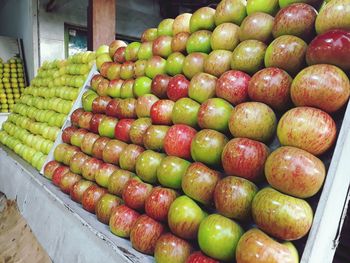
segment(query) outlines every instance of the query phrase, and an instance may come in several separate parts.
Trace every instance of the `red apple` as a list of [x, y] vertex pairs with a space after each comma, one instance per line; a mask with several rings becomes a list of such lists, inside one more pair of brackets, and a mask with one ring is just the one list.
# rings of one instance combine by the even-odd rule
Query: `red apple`
[[118, 167], [112, 164], [106, 163], [102, 163], [99, 167], [99, 168], [96, 174], [95, 175], [95, 180], [97, 184], [107, 189], [109, 177], [113, 174], [112, 173], [119, 169]]
[[188, 90], [188, 96], [193, 99], [200, 103], [202, 103], [208, 99], [214, 97], [215, 95], [215, 90], [217, 78], [216, 77], [206, 73], [197, 73], [191, 80]]
[[59, 183], [59, 188], [60, 186], [61, 191], [67, 194], [71, 194], [70, 193], [72, 189], [74, 184], [81, 180], [81, 176], [77, 174], [70, 172], [66, 172], [62, 177]]
[[126, 61], [125, 58], [125, 51], [126, 47], [119, 47], [115, 52], [113, 56], [113, 61], [119, 63], [124, 63]]
[[189, 38], [190, 34], [191, 33], [185, 32], [180, 32], [173, 36], [171, 44], [171, 48], [173, 52], [177, 52], [186, 53], [186, 47], [187, 39]]
[[92, 185], [94, 184], [93, 182], [86, 180], [81, 179], [73, 185], [71, 190], [70, 192], [70, 196], [73, 201], [80, 203], [82, 202], [83, 193]]
[[90, 133], [90, 132], [85, 134], [81, 144], [81, 150], [85, 153], [89, 155], [92, 155], [92, 149], [94, 144], [99, 137], [100, 139], [100, 136], [94, 133]]
[[106, 193], [99, 199], [96, 205], [95, 210], [96, 216], [99, 221], [105, 224], [109, 224], [110, 217], [112, 213], [113, 209], [122, 204], [123, 202], [120, 198], [115, 196], [111, 194]]
[[127, 146], [127, 144], [121, 141], [117, 140], [109, 140], [107, 144], [105, 146], [102, 152], [102, 157], [103, 161], [107, 163], [118, 164], [121, 154], [123, 151]]
[[106, 62], [105, 62], [101, 65], [100, 70], [99, 69], [101, 75], [105, 78], [107, 78], [107, 74], [109, 67], [114, 63], [112, 62], [108, 62], [110, 61]]
[[70, 169], [73, 173], [80, 174], [82, 173], [82, 167], [85, 161], [91, 158], [83, 152], [76, 152], [78, 153], [74, 154], [70, 161]]
[[107, 193], [107, 190], [96, 185], [92, 185], [86, 189], [83, 194], [82, 199], [82, 207], [86, 210], [91, 213], [95, 213], [95, 209], [97, 204], [99, 200], [103, 195]]
[[168, 131], [165, 137], [164, 142], [164, 149], [167, 155], [175, 156], [186, 159], [190, 159], [191, 157], [191, 143], [196, 133], [196, 130], [189, 126], [181, 124], [177, 124], [177, 125], [172, 126]]
[[164, 100], [159, 100], [155, 102], [152, 106], [150, 110], [150, 115], [152, 122], [152, 124], [167, 125], [171, 125], [172, 123], [172, 113], [174, 105], [174, 102], [170, 100], [162, 99]]
[[336, 139], [336, 125], [332, 117], [322, 110], [310, 107], [297, 107], [286, 112], [279, 121], [277, 129], [277, 136], [281, 144], [287, 146], [292, 146], [300, 148], [309, 152], [314, 155], [319, 155], [327, 151], [334, 143]]
[[153, 79], [151, 85], [151, 90], [152, 94], [156, 95], [157, 97], [162, 99], [167, 97], [167, 89], [169, 81], [171, 78], [170, 76], [163, 74], [157, 74]]
[[225, 147], [222, 154], [222, 163], [224, 170], [227, 175], [230, 175], [242, 177], [251, 181], [259, 181], [262, 179], [264, 171], [264, 165], [269, 153], [268, 147], [264, 144], [260, 142], [244, 138], [235, 138], [228, 142]]
[[193, 253], [187, 258], [187, 259], [185, 263], [219, 263], [219, 261], [213, 259], [205, 255], [200, 251], [198, 251]]
[[124, 41], [120, 40], [114, 40], [110, 43], [109, 48], [109, 53], [110, 57], [114, 57], [113, 56], [118, 48], [121, 47], [126, 47], [127, 45]]
[[131, 228], [132, 228], [140, 214], [134, 210], [130, 208], [125, 205], [120, 205], [113, 209], [111, 212], [109, 223], [109, 226], [112, 233], [120, 237], [128, 238], [130, 235]]
[[61, 180], [64, 175], [65, 174], [69, 172], [70, 172], [68, 167], [66, 166], [61, 166], [57, 168], [56, 168], [52, 176], [52, 183], [57, 186], [59, 186]]
[[209, 56], [205, 53], [198, 52], [194, 52], [192, 53], [187, 55], [184, 61], [183, 66], [183, 73], [188, 79], [192, 79], [193, 77], [194, 76], [199, 73], [204, 72], [204, 65], [205, 59]]
[[103, 151], [105, 147], [110, 140], [109, 138], [105, 137], [99, 137], [95, 142], [93, 145], [92, 150], [92, 156], [96, 158], [101, 159], [103, 158]]
[[88, 158], [83, 164], [83, 165], [81, 169], [82, 173], [82, 175], [85, 179], [93, 181], [95, 180], [95, 176], [97, 173], [102, 162], [99, 160], [95, 158]]
[[118, 105], [121, 100], [122, 99], [116, 98], [114, 99], [112, 99], [108, 104], [106, 108], [106, 112], [105, 112], [107, 116], [116, 117], [117, 117], [118, 111], [117, 112]]
[[129, 144], [123, 151], [120, 156], [119, 162], [120, 168], [133, 172], [135, 171], [135, 169], [136, 161], [138, 157], [144, 150], [144, 148], [138, 145], [133, 144]]
[[174, 190], [166, 188], [158, 187], [154, 187], [145, 202], [145, 211], [148, 216], [158, 221], [166, 222], [169, 209], [172, 202], [176, 199], [178, 195]]
[[152, 122], [150, 118], [139, 118], [133, 122], [130, 129], [130, 134], [129, 132], [130, 139], [133, 144], [141, 145], [142, 147], [143, 143], [143, 137], [148, 127], [152, 125]]
[[78, 126], [81, 128], [85, 129], [89, 129], [90, 127], [90, 122], [94, 114], [91, 112], [84, 112], [80, 115], [78, 123]]
[[66, 128], [65, 128], [62, 133], [62, 141], [65, 143], [70, 143], [71, 136], [72, 136], [74, 132], [78, 130], [79, 129], [73, 126], [71, 126]]
[[63, 165], [58, 162], [54, 160], [49, 162], [45, 165], [44, 170], [44, 176], [49, 179], [51, 180], [54, 173], [57, 168], [62, 166]]
[[139, 97], [138, 97], [135, 110], [138, 118], [149, 117], [150, 117], [150, 111], [153, 104], [159, 100], [155, 95], [151, 94], [146, 94]]
[[140, 179], [136, 178], [132, 178], [126, 183], [122, 193], [122, 197], [126, 205], [131, 208], [139, 211], [143, 211], [145, 206], [145, 202], [147, 198], [152, 190], [152, 185], [142, 182]]
[[125, 170], [119, 169], [115, 171], [114, 171], [110, 177], [109, 176], [108, 185], [108, 191], [112, 194], [114, 194], [121, 197], [122, 196], [122, 192], [128, 180], [135, 176], [137, 176], [133, 173]]
[[130, 129], [134, 120], [135, 119], [120, 119], [115, 128], [114, 135], [115, 138], [124, 142], [129, 143], [131, 142], [129, 134], [130, 133]]
[[170, 100], [175, 101], [179, 100], [179, 99], [184, 97], [188, 97], [188, 92], [190, 83], [186, 78], [184, 75], [179, 74], [171, 78], [168, 84], [167, 91], [167, 95]]
[[136, 115], [135, 107], [136, 109], [136, 99], [132, 98], [128, 98], [120, 101], [117, 106], [117, 118], [121, 119], [130, 118], [130, 119], [138, 117]]
[[102, 75], [98, 74], [97, 74], [93, 76], [90, 83], [91, 88], [95, 91], [96, 91], [99, 84], [104, 78]]
[[90, 121], [89, 126], [89, 130], [94, 133], [98, 133], [98, 128], [101, 122], [105, 116], [106, 115], [100, 114], [93, 114], [93, 115]]
[[70, 118], [71, 120], [72, 125], [79, 127], [79, 121], [80, 115], [85, 111], [81, 108], [77, 108], [79, 109], [74, 110]]

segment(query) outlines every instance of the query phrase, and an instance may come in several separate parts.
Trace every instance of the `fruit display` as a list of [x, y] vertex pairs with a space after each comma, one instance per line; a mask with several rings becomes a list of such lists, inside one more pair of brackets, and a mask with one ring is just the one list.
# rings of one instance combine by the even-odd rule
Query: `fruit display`
[[23, 64], [21, 58], [16, 57], [9, 59], [5, 64], [0, 57], [0, 112], [8, 112], [12, 111], [14, 106], [18, 101], [21, 95], [24, 91], [25, 85], [26, 85], [25, 81], [24, 70]]
[[12, 149], [25, 160], [38, 170], [41, 170], [54, 143], [79, 93], [92, 66], [95, 62], [95, 54], [92, 52], [88, 52], [74, 55], [67, 60], [58, 60], [51, 62], [44, 62], [41, 68], [39, 68], [37, 76], [31, 81], [31, 85], [24, 89], [22, 95], [13, 108], [13, 110], [6, 121], [2, 126], [2, 131], [0, 131], [0, 142]]
[[303, 252], [305, 239], [310, 231], [332, 152], [350, 94], [349, 65], [345, 59], [349, 56], [350, 0], [315, 1], [275, 0], [221, 0], [216, 9], [204, 6], [191, 14], [182, 14], [174, 19], [165, 19], [155, 28], [145, 30], [140, 41], [127, 44], [119, 40], [100, 47], [96, 52], [97, 74], [92, 77], [89, 87], [81, 96], [81, 106], [70, 115], [70, 125], [64, 127], [60, 143], [54, 150], [54, 158], [44, 166], [44, 175], [86, 210], [92, 213], [117, 236], [130, 239], [131, 245], [135, 250], [154, 257], [156, 262], [212, 262], [267, 263], [272, 262], [297, 263]]

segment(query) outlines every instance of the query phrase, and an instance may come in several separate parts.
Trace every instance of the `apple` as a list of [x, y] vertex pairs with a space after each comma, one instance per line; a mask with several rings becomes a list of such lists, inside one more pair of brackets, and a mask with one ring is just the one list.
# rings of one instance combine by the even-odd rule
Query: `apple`
[[169, 18], [162, 20], [159, 24], [157, 30], [157, 35], [160, 36], [172, 36], [173, 34], [172, 29], [174, 21], [174, 19]]
[[[320, 1], [321, 3], [323, 2], [321, 1], [317, 0], [279, 0], [279, 4], [280, 8], [283, 8], [295, 3], [306, 3], [310, 5], [316, 6], [320, 4]], [[326, 3], [330, 1], [331, 0], [325, 0], [324, 2]]]
[[272, 15], [276, 14], [279, 8], [279, 1], [277, 0], [248, 0], [246, 8], [247, 8], [247, 14], [249, 15], [257, 12], [261, 12], [266, 13]]
[[174, 52], [178, 52], [185, 53], [186, 51], [186, 44], [188, 39], [190, 35], [190, 33], [186, 32], [180, 32], [182, 33], [178, 33], [172, 37], [171, 48], [173, 53]]
[[223, 50], [213, 50], [205, 60], [204, 65], [204, 72], [219, 77], [224, 73], [229, 70], [230, 70], [230, 66], [232, 58], [232, 53], [231, 51]]
[[98, 172], [99, 169], [103, 162], [95, 158], [90, 158], [86, 160], [85, 161], [81, 168], [81, 172], [83, 177], [88, 180], [94, 181], [95, 180], [95, 176]]
[[236, 0], [222, 0], [217, 6], [214, 18], [215, 23], [217, 26], [221, 24], [229, 22], [235, 24], [240, 25], [242, 21], [246, 16], [246, 1]]
[[242, 177], [251, 181], [259, 181], [262, 179], [264, 172], [264, 168], [265, 162], [269, 154], [269, 150], [267, 146], [260, 142], [245, 138], [234, 138], [228, 142], [224, 148], [222, 155], [222, 165], [224, 170], [227, 175], [230, 175]]
[[153, 42], [149, 41], [151, 42], [145, 42], [141, 43], [140, 48], [138, 52], [138, 60], [146, 60], [152, 57], [153, 53], [152, 52], [152, 48]]
[[118, 114], [116, 114], [119, 119], [129, 119], [136, 118], [136, 103], [137, 103], [136, 99], [132, 98], [128, 98], [120, 101], [117, 106], [116, 113]]
[[122, 119], [120, 120], [119, 120], [115, 128], [114, 135], [115, 138], [126, 143], [130, 143], [131, 142], [130, 137], [129, 135], [131, 126], [134, 121], [134, 119]]
[[139, 49], [141, 45], [139, 42], [132, 42], [126, 46], [125, 53], [125, 60], [128, 61], [133, 61], [133, 62], [137, 60], [137, 56]]
[[274, 38], [284, 35], [291, 35], [299, 37], [305, 40], [312, 38], [315, 33], [314, 26], [317, 15], [317, 11], [311, 6], [307, 4], [301, 3], [296, 3], [284, 8], [279, 11], [275, 17], [272, 32]]
[[121, 141], [117, 140], [109, 140], [103, 149], [102, 153], [102, 157], [103, 161], [107, 163], [118, 164], [121, 154], [123, 151], [127, 146], [127, 144]]
[[165, 71], [166, 64], [166, 60], [163, 58], [159, 56], [153, 56], [153, 57], [147, 60], [147, 63], [145, 71], [145, 75], [150, 78], [152, 79], [158, 75], [159, 74], [165, 74], [166, 70]]
[[51, 180], [54, 173], [56, 169], [62, 166], [63, 165], [58, 162], [54, 160], [49, 162], [45, 165], [44, 170], [44, 175], [46, 178]]
[[99, 137], [95, 142], [93, 145], [92, 150], [92, 156], [96, 158], [101, 159], [103, 158], [103, 153], [104, 149], [110, 140], [109, 138], [105, 137]]
[[153, 42], [152, 48], [152, 52], [154, 56], [161, 56], [159, 57], [167, 58], [172, 52], [171, 47], [172, 37], [167, 35], [160, 35], [162, 36], [158, 36]]
[[233, 108], [232, 105], [223, 99], [219, 98], [212, 98], [205, 101], [200, 107], [198, 113], [198, 123], [201, 128], [206, 129], [211, 129], [216, 130], [222, 132], [228, 132], [228, 126], [231, 113]]
[[199, 226], [202, 221], [206, 216], [206, 213], [190, 198], [184, 195], [175, 199], [172, 203], [169, 210], [168, 215], [168, 224], [171, 231], [176, 235], [181, 238], [188, 239], [195, 239], [197, 236]]
[[109, 178], [108, 183], [108, 190], [110, 193], [121, 197], [122, 196], [122, 192], [128, 180], [135, 176], [137, 176], [133, 173], [125, 170], [119, 169], [117, 169], [117, 170], [113, 172]]
[[[92, 110], [92, 104], [94, 99], [98, 97], [99, 96], [96, 94], [89, 94], [88, 96], [82, 99], [83, 109], [86, 111], [91, 112]], [[103, 95], [104, 94], [100, 94], [98, 95]], [[99, 85], [101, 85], [100, 83]]]
[[208, 30], [213, 30], [215, 27], [214, 17], [215, 15], [215, 9], [208, 7], [201, 7], [193, 13], [190, 19], [190, 33], [194, 33], [195, 32], [203, 29]]
[[237, 245], [240, 238], [244, 232], [240, 225], [230, 219], [220, 215], [216, 214], [211, 214], [202, 221], [199, 228], [198, 233], [198, 240], [199, 246], [204, 253], [209, 256], [216, 259], [224, 261], [230, 261], [235, 259], [235, 254]]
[[[254, 221], [260, 229], [277, 238], [288, 241], [300, 239], [307, 234], [312, 224], [313, 218], [313, 211], [309, 204], [304, 200], [289, 196], [281, 193], [269, 187], [261, 190], [257, 193], [253, 200], [252, 207], [252, 215]], [[271, 213], [273, 213], [274, 217], [271, 217]]]
[[104, 136], [110, 138], [114, 138], [114, 132], [118, 119], [117, 119], [113, 117], [107, 116], [103, 118], [98, 127], [98, 132], [100, 136]]
[[99, 55], [96, 53], [97, 56], [96, 61], [97, 70], [101, 70], [100, 69], [103, 63], [108, 62], [112, 62], [111, 58], [108, 53], [108, 50], [107, 52]]
[[193, 250], [193, 248], [191, 244], [184, 240], [175, 236], [170, 233], [165, 234], [161, 235], [156, 244], [154, 254], [155, 261], [158, 263], [179, 262], [185, 262], [190, 255]]
[[119, 159], [119, 165], [121, 169], [127, 170], [133, 172], [135, 171], [135, 167], [137, 158], [144, 150], [144, 148], [138, 145], [132, 144], [128, 144], [122, 152]]
[[150, 117], [150, 111], [152, 106], [155, 102], [159, 100], [155, 95], [151, 94], [145, 94], [138, 97], [135, 110], [138, 118], [146, 117]]
[[[108, 95], [107, 92], [109, 84], [109, 80], [105, 79], [102, 79], [99, 83], [97, 87], [97, 89], [96, 91], [99, 96], [106, 96]], [[94, 97], [91, 95], [95, 95], [96, 94], [92, 93], [91, 92], [90, 97]], [[84, 99], [86, 100], [87, 99], [87, 95], [85, 98], [84, 98], [83, 97], [83, 101], [84, 103]], [[83, 103], [83, 108], [86, 110], [86, 106], [85, 108]], [[88, 104], [87, 107], [90, 107]], [[87, 103], [91, 103], [89, 102], [87, 101]], [[91, 111], [90, 109], [89, 111]]]
[[161, 99], [167, 98], [167, 96], [166, 92], [169, 81], [171, 77], [167, 75], [163, 74], [157, 74], [153, 79], [151, 85], [151, 93]]
[[146, 150], [139, 155], [136, 161], [135, 168], [136, 174], [144, 181], [148, 183], [152, 183], [153, 184], [157, 182], [157, 169], [159, 166], [162, 160], [165, 156], [164, 154], [155, 152], [151, 150]]
[[101, 164], [100, 164], [99, 168], [96, 174], [95, 175], [95, 180], [97, 184], [105, 188], [107, 188], [108, 184], [109, 177], [110, 177], [112, 173], [119, 169], [118, 167], [112, 164], [107, 163], [103, 163]]
[[186, 159], [190, 159], [191, 157], [191, 143], [196, 133], [196, 130], [189, 126], [181, 124], [176, 124], [171, 127], [168, 131], [165, 137], [164, 142], [164, 149], [167, 155], [175, 156]]
[[121, 65], [120, 72], [120, 78], [124, 80], [130, 79], [133, 78], [134, 74], [134, 62], [132, 61], [126, 61]]
[[156, 39], [158, 35], [157, 28], [148, 28], [150, 29], [146, 29], [142, 34], [141, 38], [141, 42], [148, 42], [152, 41]]
[[109, 223], [110, 231], [114, 234], [120, 237], [128, 238], [130, 236], [130, 232], [132, 227], [135, 223], [137, 219], [140, 215], [139, 213], [130, 208], [125, 205], [120, 205], [113, 209], [111, 212]]
[[129, 134], [131, 142], [138, 145], [143, 145], [143, 137], [147, 129], [151, 124], [152, 126], [152, 122], [150, 118], [139, 118], [132, 123]]
[[83, 194], [90, 186], [94, 184], [93, 182], [86, 180], [81, 179], [73, 185], [71, 190], [70, 192], [70, 196], [72, 200], [78, 203], [81, 203], [82, 201]]
[[115, 52], [113, 56], [113, 61], [119, 63], [123, 64], [122, 63], [126, 62], [125, 57], [125, 52], [126, 48], [125, 46], [123, 47], [119, 47]]
[[102, 64], [100, 70], [100, 74], [105, 78], [107, 78], [107, 74], [109, 67], [114, 63], [112, 62], [106, 62]]
[[222, 50], [233, 51], [235, 47], [239, 44], [240, 40], [239, 39], [239, 32], [240, 28], [236, 25], [231, 23], [222, 23], [216, 27], [211, 36], [211, 48], [214, 50]]
[[195, 52], [202, 52], [208, 54], [212, 50], [211, 47], [210, 41], [212, 33], [211, 31], [205, 30], [200, 30], [191, 34], [188, 38], [186, 44], [186, 50], [188, 54]]
[[274, 109], [280, 111], [287, 109], [291, 105], [290, 92], [291, 85], [293, 80], [287, 72], [281, 69], [273, 67], [269, 68], [265, 68], [254, 74], [249, 83], [248, 90], [248, 94], [251, 100], [258, 102], [262, 102], [268, 105]]
[[348, 0], [335, 0], [337, 1], [332, 1], [326, 4], [320, 11], [317, 17], [315, 24], [317, 34], [322, 34], [332, 29], [339, 29], [350, 30], [350, 15], [348, 11], [349, 5]]
[[87, 211], [91, 213], [95, 213], [95, 209], [97, 204], [99, 200], [103, 195], [107, 193], [107, 190], [98, 186], [94, 184], [93, 184], [84, 191], [82, 198], [82, 207]]
[[149, 195], [153, 187], [149, 184], [142, 182], [139, 178], [135, 177], [128, 180], [124, 187], [122, 194], [122, 197], [126, 205], [131, 208], [140, 211], [144, 211], [145, 201]]
[[[77, 130], [72, 134], [70, 143], [75, 146], [80, 147], [85, 134], [89, 132], [88, 131], [84, 129], [79, 129]], [[63, 161], [63, 158], [59, 158], [59, 160]], [[57, 146], [56, 150], [58, 148]], [[56, 157], [55, 158], [56, 160]]]
[[80, 116], [84, 111], [82, 108], [77, 108], [79, 109], [74, 110], [71, 115], [70, 119], [72, 124], [73, 125], [77, 127], [79, 126], [78, 124]]
[[182, 73], [182, 69], [185, 58], [185, 57], [182, 53], [178, 52], [174, 52], [168, 56], [166, 64], [166, 71], [168, 75], [174, 76]]
[[221, 174], [218, 172], [209, 168], [203, 164], [199, 162], [195, 162], [190, 165], [187, 170], [183, 176], [182, 181], [182, 189], [185, 194], [191, 198], [205, 205], [211, 205], [213, 202], [213, 196], [216, 184], [221, 179]]
[[130, 239], [132, 247], [137, 250], [145, 254], [153, 255], [157, 241], [164, 231], [164, 226], [160, 223], [151, 218], [146, 215], [141, 215], [135, 222], [131, 230], [130, 235]]
[[203, 163], [207, 165], [214, 166], [219, 166], [221, 163], [221, 155], [224, 147], [228, 141], [227, 137], [223, 134], [214, 130], [208, 129], [203, 129], [198, 132], [193, 139], [191, 145], [191, 155], [194, 161]]
[[128, 79], [127, 81], [126, 79], [122, 85], [120, 92], [120, 97], [123, 99], [130, 98], [134, 98], [133, 90], [134, 82], [135, 82], [134, 79]]
[[179, 15], [178, 15], [173, 22], [172, 28], [172, 32], [174, 36], [179, 33], [186, 32], [186, 33], [190, 33], [190, 21], [192, 14], [188, 13], [183, 13]]
[[71, 160], [75, 153], [80, 152], [80, 149], [79, 148], [75, 146], [71, 146], [69, 145], [66, 149], [65, 147], [65, 151], [64, 153], [62, 162], [66, 165], [70, 166], [69, 165]]
[[65, 174], [70, 172], [68, 167], [66, 166], [63, 166], [56, 168], [53, 174], [51, 180], [52, 178], [52, 183], [57, 186], [59, 186], [60, 182], [62, 178]]
[[295, 263], [299, 262], [299, 258], [297, 250], [291, 242], [280, 243], [271, 238], [259, 229], [254, 228], [249, 230], [243, 234], [238, 243], [236, 249], [236, 263], [248, 263], [252, 262], [259, 263], [269, 262], [267, 261], [276, 262]]
[[167, 157], [163, 158], [157, 170], [157, 178], [159, 182], [162, 186], [169, 187], [175, 189], [181, 189], [182, 178], [191, 163], [185, 160], [178, 157], [172, 156], [165, 156]]
[[183, 65], [183, 74], [189, 79], [193, 79], [191, 78], [197, 74], [197, 73], [204, 72], [204, 62], [208, 55], [204, 53], [198, 52], [193, 52], [195, 53], [188, 54], [185, 59]]
[[190, 83], [186, 78], [184, 75], [178, 74], [170, 79], [167, 88], [167, 95], [170, 100], [176, 101], [180, 99], [188, 96], [188, 92]]
[[266, 50], [265, 59], [264, 59], [266, 67], [277, 67], [282, 69], [286, 71], [291, 74], [295, 74], [300, 71], [304, 64], [307, 45], [303, 40], [295, 36], [288, 35], [284, 35], [277, 38], [270, 44]]
[[[114, 79], [110, 81], [107, 90], [107, 95], [113, 98], [117, 98], [121, 97], [121, 88], [124, 82], [123, 80], [119, 79]], [[106, 106], [107, 108], [108, 104], [111, 100], [110, 98], [109, 101], [108, 100], [107, 105], [104, 106], [104, 110], [106, 111]]]
[[262, 42], [267, 43], [272, 39], [272, 30], [274, 23], [274, 17], [268, 14], [260, 12], [256, 12], [246, 17], [243, 21], [240, 27], [239, 36], [240, 41], [251, 40], [257, 40]]
[[232, 176], [227, 176], [219, 181], [216, 186], [214, 192], [214, 199], [215, 207], [218, 213], [226, 217], [243, 221], [251, 218], [251, 210], [252, 202], [254, 197], [258, 191], [257, 186], [253, 183], [243, 178]]
[[175, 102], [171, 115], [172, 115], [171, 121], [175, 124], [185, 124], [195, 128], [196, 126], [197, 128], [197, 117], [200, 106], [200, 104], [193, 100], [189, 98], [181, 98]]
[[171, 125], [172, 123], [173, 108], [175, 104], [174, 102], [170, 100], [163, 99], [155, 102], [152, 106], [150, 110], [150, 115], [152, 122], [152, 124], [167, 125]]
[[147, 60], [139, 60], [135, 62], [134, 67], [134, 76], [135, 78], [140, 77], [145, 75], [145, 71], [147, 64]]
[[99, 84], [104, 78], [102, 75], [98, 74], [97, 74], [93, 76], [90, 82], [90, 87], [91, 85], [92, 90], [96, 91]]
[[89, 132], [85, 134], [81, 144], [81, 150], [85, 153], [89, 155], [92, 155], [92, 149], [94, 144], [99, 137], [100, 139], [100, 136], [96, 134]]
[[114, 40], [110, 43], [109, 48], [109, 53], [110, 57], [114, 57], [113, 56], [118, 48], [121, 47], [126, 47], [127, 45], [124, 41], [120, 40]]
[[152, 80], [149, 78], [145, 76], [140, 77], [136, 78], [134, 84], [133, 88], [133, 92], [136, 97], [139, 97], [143, 95], [148, 94], [151, 92], [151, 86]]
[[101, 114], [93, 114], [92, 118], [90, 119], [89, 126], [89, 130], [94, 133], [98, 133], [98, 128], [101, 122], [105, 117], [105, 115]]
[[64, 174], [59, 182], [59, 186], [62, 192], [67, 193], [65, 194], [70, 194], [71, 191], [74, 184], [79, 181], [81, 180], [81, 176], [77, 174], [70, 172], [68, 172]]
[[61, 138], [62, 138], [63, 143], [70, 143], [71, 138], [74, 132], [78, 130], [79, 129], [73, 126], [69, 126], [71, 127], [68, 127], [63, 130]]
[[188, 88], [188, 96], [193, 99], [200, 103], [202, 103], [208, 99], [214, 97], [215, 93], [215, 88], [217, 79], [215, 76], [205, 73], [198, 73], [191, 79], [190, 84]]
[[332, 117], [322, 110], [310, 107], [298, 107], [293, 109], [292, 109], [285, 113], [280, 120], [277, 127], [277, 136], [281, 144], [285, 146], [293, 146], [305, 150], [314, 155], [320, 155], [328, 150], [334, 143], [336, 139], [336, 125]]
[[326, 173], [325, 172], [325, 166], [321, 160], [309, 153], [301, 149], [300, 149], [294, 147], [286, 146], [284, 147], [280, 147], [270, 154], [265, 163], [265, 173], [267, 180], [272, 187], [284, 193], [301, 198], [308, 198], [316, 194], [320, 189], [324, 181]]
[[103, 55], [101, 54], [109, 53], [109, 46], [107, 45], [101, 45], [101, 47], [100, 45], [96, 51], [96, 55]]
[[90, 159], [90, 157], [82, 152], [76, 152], [78, 153], [74, 154], [70, 161], [70, 169], [73, 173], [80, 174], [82, 173], [82, 167], [85, 161], [89, 159]]
[[204, 255], [201, 251], [197, 251], [195, 252], [194, 252], [187, 258], [186, 263], [218, 263], [220, 262]]
[[349, 79], [343, 71], [336, 66], [324, 64], [319, 64], [317, 65], [313, 65], [302, 70], [294, 79], [291, 88], [291, 96], [293, 103], [297, 106], [309, 106], [318, 108], [330, 113], [337, 111], [345, 105], [349, 98], [350, 92], [350, 84]]
[[95, 213], [99, 221], [105, 224], [109, 224], [109, 222], [113, 209], [122, 204], [123, 202], [120, 198], [115, 196], [111, 194], [106, 193], [99, 199], [96, 205], [95, 209]]
[[86, 129], [89, 129], [90, 127], [90, 122], [94, 114], [91, 112], [84, 112], [80, 115], [78, 125], [80, 128]]
[[163, 151], [164, 147], [164, 139], [166, 134], [169, 129], [169, 126], [159, 125], [153, 125], [149, 126], [145, 133], [143, 137], [143, 145], [144, 145], [146, 149], [150, 150], [159, 151]]
[[249, 74], [253, 74], [258, 71], [264, 67], [264, 61], [265, 53], [267, 48], [266, 44], [260, 41], [256, 40], [245, 40], [238, 45], [233, 52], [232, 57], [231, 65], [231, 69], [245, 72]]
[[154, 187], [145, 202], [145, 211], [147, 215], [155, 220], [162, 222], [166, 222], [167, 221], [167, 217], [170, 206], [172, 203], [178, 196], [177, 192], [171, 189], [159, 187]]

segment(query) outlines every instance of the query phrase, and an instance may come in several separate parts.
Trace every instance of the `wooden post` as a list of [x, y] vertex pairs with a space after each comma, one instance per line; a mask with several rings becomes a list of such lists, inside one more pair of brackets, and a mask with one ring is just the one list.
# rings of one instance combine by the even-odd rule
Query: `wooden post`
[[89, 0], [88, 15], [88, 36], [89, 34], [88, 42], [88, 50], [96, 50], [100, 45], [105, 44], [109, 45], [115, 38], [116, 18], [116, 0]]

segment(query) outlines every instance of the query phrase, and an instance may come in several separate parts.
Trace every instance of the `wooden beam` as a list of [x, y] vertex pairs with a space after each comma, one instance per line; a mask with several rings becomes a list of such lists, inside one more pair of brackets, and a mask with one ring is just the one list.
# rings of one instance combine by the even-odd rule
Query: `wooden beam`
[[88, 25], [89, 41], [88, 46], [89, 50], [96, 50], [100, 45], [104, 44], [108, 44], [115, 39], [116, 17], [116, 0], [89, 0], [88, 15]]

